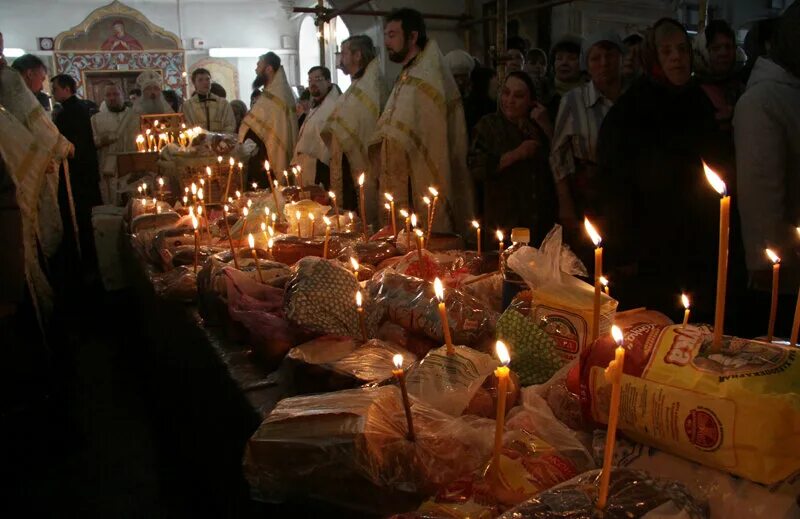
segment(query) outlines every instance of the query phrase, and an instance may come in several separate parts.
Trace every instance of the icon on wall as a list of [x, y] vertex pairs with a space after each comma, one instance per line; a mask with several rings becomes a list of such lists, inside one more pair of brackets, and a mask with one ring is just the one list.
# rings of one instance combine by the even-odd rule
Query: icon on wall
[[143, 47], [139, 40], [125, 32], [125, 25], [123, 19], [117, 19], [112, 21], [111, 28], [111, 33], [101, 45], [101, 50], [108, 51], [128, 51], [143, 50]]

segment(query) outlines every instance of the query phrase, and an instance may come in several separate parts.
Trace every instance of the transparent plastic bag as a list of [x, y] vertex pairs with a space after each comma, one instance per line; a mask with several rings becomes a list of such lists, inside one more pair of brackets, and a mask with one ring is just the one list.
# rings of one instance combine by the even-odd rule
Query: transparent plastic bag
[[[320, 204], [311, 200], [302, 200], [286, 204], [283, 210], [285, 218], [288, 223], [287, 235], [288, 234], [309, 238], [315, 236], [324, 236], [326, 227], [323, 220], [323, 216], [327, 215], [331, 208], [330, 206]], [[297, 215], [298, 211], [300, 214], [300, 220], [298, 222]], [[308, 215], [314, 215], [314, 220], [310, 219]], [[300, 233], [298, 235], [298, 223]]]
[[181, 266], [166, 272], [152, 275], [151, 282], [157, 295], [168, 300], [183, 302], [193, 302], [197, 300], [197, 290], [196, 275], [192, 266]]
[[267, 501], [282, 501], [289, 497], [311, 497], [348, 507], [383, 514], [415, 509], [421, 499], [462, 476], [478, 470], [490, 456], [492, 421], [483, 419], [448, 416], [415, 399], [411, 403], [416, 441], [407, 440], [407, 427], [400, 391], [395, 385], [283, 399], [248, 441], [245, 457], [245, 475], [252, 486], [258, 489]]

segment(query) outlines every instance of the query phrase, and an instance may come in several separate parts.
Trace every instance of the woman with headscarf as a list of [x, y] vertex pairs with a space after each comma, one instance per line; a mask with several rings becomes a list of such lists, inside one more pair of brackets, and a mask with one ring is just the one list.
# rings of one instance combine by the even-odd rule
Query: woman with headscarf
[[[714, 118], [714, 107], [691, 76], [692, 47], [686, 31], [678, 21], [666, 18], [658, 21], [646, 36], [643, 51], [645, 75], [636, 81], [607, 114], [598, 137], [598, 154], [600, 197], [600, 226], [617, 298], [623, 308], [645, 306], [669, 313], [677, 304], [677, 296], [684, 290], [693, 296], [693, 315], [707, 322], [713, 317], [715, 280], [713, 272], [717, 251], [719, 197], [708, 184], [703, 173], [702, 160], [715, 165], [721, 144]], [[730, 186], [725, 171], [717, 171]]]
[[[476, 126], [468, 161], [473, 180], [482, 193], [482, 198], [478, 202], [483, 227], [492, 231], [497, 228], [509, 230], [513, 227], [526, 227], [530, 229], [533, 242], [538, 244], [555, 222], [556, 208], [554, 185], [548, 162], [549, 151], [545, 134], [538, 119], [547, 119], [547, 114], [536, 101], [533, 82], [524, 71], [509, 73], [500, 91], [500, 112], [484, 116]], [[493, 238], [493, 232], [485, 232], [486, 247]]]

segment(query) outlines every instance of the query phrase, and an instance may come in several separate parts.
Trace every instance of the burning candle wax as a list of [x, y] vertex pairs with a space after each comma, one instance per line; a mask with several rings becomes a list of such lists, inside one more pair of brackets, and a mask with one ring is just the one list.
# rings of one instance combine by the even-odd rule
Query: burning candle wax
[[359, 191], [360, 209], [360, 214], [362, 221], [362, 232], [364, 240], [367, 240], [367, 223], [366, 219], [365, 196], [365, 173], [362, 172], [358, 178]]
[[496, 353], [501, 364], [493, 373], [497, 379], [497, 400], [496, 417], [495, 438], [492, 462], [492, 472], [495, 478], [499, 478], [500, 468], [500, 457], [502, 450], [506, 405], [508, 381], [510, 373], [508, 366], [510, 362], [510, 356], [506, 345], [501, 341], [497, 341], [495, 347]]
[[396, 378], [401, 391], [401, 395], [404, 407], [407, 423], [407, 439], [410, 441], [415, 441], [415, 436], [410, 401], [407, 390], [405, 380], [405, 373], [403, 367], [403, 357], [400, 353], [393, 356], [393, 363], [395, 368], [392, 372]]
[[476, 219], [472, 221], [472, 226], [476, 229], [477, 237], [477, 251], [478, 255], [481, 255], [481, 228], [479, 223]]
[[601, 287], [600, 277], [602, 276], [602, 261], [603, 249], [601, 246], [602, 238], [591, 223], [588, 218], [584, 218], [584, 225], [589, 236], [595, 247], [595, 267], [594, 271], [595, 281], [595, 286], [592, 329], [591, 341], [592, 343], [599, 337], [600, 319]]
[[356, 301], [358, 320], [363, 342], [367, 342], [368, 340], [364, 316], [364, 311], [363, 307], [362, 294], [359, 289], [356, 293]]
[[434, 288], [435, 294], [439, 302], [438, 305], [438, 309], [442, 323], [443, 334], [444, 336], [447, 353], [451, 355], [454, 354], [454, 349], [452, 341], [444, 296], [444, 288], [441, 280], [437, 277], [434, 282]]
[[722, 338], [724, 326], [725, 300], [727, 277], [730, 210], [730, 198], [727, 194], [725, 184], [718, 175], [703, 162], [703, 166], [706, 178], [716, 192], [721, 196], [720, 203], [720, 222], [716, 301], [713, 342], [711, 350], [714, 354], [720, 352], [722, 345]]
[[686, 327], [688, 323], [690, 315], [690, 300], [686, 294], [681, 294], [681, 301], [684, 308], [684, 315], [682, 324], [682, 328]]
[[773, 265], [772, 280], [771, 303], [768, 325], [767, 339], [768, 343], [773, 341], [775, 325], [778, 302], [779, 278], [780, 264], [780, 259], [771, 249], [767, 248], [766, 253]]
[[251, 250], [252, 255], [256, 266], [258, 277], [260, 282], [263, 283], [263, 278], [259, 263], [257, 254], [255, 249], [255, 245], [254, 238], [252, 234], [248, 234], [248, 244]]
[[612, 335], [617, 345], [615, 352], [615, 359], [610, 362], [604, 373], [606, 381], [611, 384], [611, 397], [609, 408], [608, 424], [602, 470], [600, 480], [600, 485], [596, 507], [600, 510], [604, 510], [606, 506], [611, 473], [617, 425], [618, 421], [621, 392], [621, 380], [623, 373], [625, 354], [622, 331], [615, 324], [612, 328]]

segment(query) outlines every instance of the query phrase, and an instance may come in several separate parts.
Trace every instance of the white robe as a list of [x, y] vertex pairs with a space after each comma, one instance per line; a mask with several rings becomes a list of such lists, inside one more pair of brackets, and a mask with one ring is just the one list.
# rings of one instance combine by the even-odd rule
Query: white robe
[[98, 151], [98, 159], [100, 178], [100, 189], [104, 205], [114, 205], [117, 199], [117, 157], [119, 153], [135, 151], [135, 141], [128, 135], [128, 127], [131, 119], [137, 118], [131, 109], [126, 107], [122, 112], [114, 112], [107, 110], [103, 110], [92, 116], [91, 120], [95, 145]]
[[[187, 127], [192, 127], [199, 126], [211, 132], [230, 134], [234, 134], [236, 129], [235, 117], [228, 101], [214, 94], [208, 93], [210, 101], [205, 103], [201, 102], [197, 94], [193, 95], [191, 98], [184, 102], [182, 109]], [[210, 124], [207, 123], [206, 113], [204, 105], [208, 105], [208, 118]]]
[[304, 121], [303, 125], [300, 129], [294, 155], [292, 159], [293, 163], [301, 166], [303, 178], [307, 184], [313, 183], [316, 176], [316, 166], [318, 160], [327, 165], [330, 161], [330, 152], [320, 135], [320, 130], [332, 112], [340, 95], [336, 88], [332, 87], [320, 105], [310, 110]]

